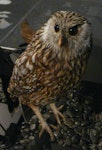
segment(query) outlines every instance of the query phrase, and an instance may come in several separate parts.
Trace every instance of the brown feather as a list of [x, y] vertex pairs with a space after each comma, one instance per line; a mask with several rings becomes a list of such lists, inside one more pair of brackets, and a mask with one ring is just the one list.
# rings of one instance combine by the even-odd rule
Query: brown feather
[[27, 44], [29, 44], [31, 41], [35, 32], [34, 31], [25, 19], [21, 24], [21, 27], [20, 32], [22, 37]]

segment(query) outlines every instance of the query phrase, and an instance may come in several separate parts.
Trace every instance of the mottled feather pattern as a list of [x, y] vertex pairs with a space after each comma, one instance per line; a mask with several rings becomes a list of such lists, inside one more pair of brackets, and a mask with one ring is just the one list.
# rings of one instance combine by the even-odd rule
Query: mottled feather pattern
[[38, 108], [39, 106], [49, 104], [54, 113], [58, 123], [60, 124], [59, 116], [64, 120], [63, 116], [55, 106], [54, 103], [57, 96], [61, 97], [65, 93], [66, 93], [71, 89], [77, 85], [81, 79], [85, 69], [90, 54], [91, 48], [91, 27], [89, 23], [86, 18], [77, 13], [73, 12], [62, 11], [58, 11], [48, 20], [46, 24], [37, 31], [33, 36], [32, 40], [28, 46], [25, 52], [23, 52], [17, 60], [15, 64], [9, 86], [8, 91], [12, 96], [19, 97], [20, 102], [31, 107], [34, 111], [42, 123], [42, 128], [47, 130], [53, 139], [52, 133], [49, 127], [44, 120], [41, 115]]
[[[30, 94], [33, 95], [34, 103], [35, 105], [38, 98], [36, 100], [36, 94], [39, 98], [43, 93], [45, 97], [47, 96], [49, 97], [49, 101], [54, 97], [60, 93], [63, 89], [69, 90], [71, 85], [72, 86], [74, 85], [80, 80], [82, 72], [83, 74], [84, 69], [81, 69], [85, 67], [87, 59], [85, 58], [86, 52], [85, 50], [84, 54], [81, 49], [81, 51], [80, 50], [84, 44], [79, 42], [79, 45], [75, 43], [78, 39], [78, 34], [77, 37], [70, 37], [74, 39], [73, 40], [71, 39], [73, 43], [73, 45], [68, 47], [62, 48], [58, 48], [58, 52], [54, 54], [54, 51], [57, 51], [55, 47], [52, 45], [50, 45], [49, 41], [45, 41], [45, 44], [43, 40], [44, 29], [46, 29], [47, 24], [44, 24], [46, 25], [39, 30], [38, 30], [34, 36], [31, 42], [28, 46], [26, 51], [18, 58], [15, 64], [15, 68], [14, 68], [12, 77], [11, 78], [11, 83], [8, 90], [16, 96], [20, 96], [22, 94], [26, 94], [29, 96], [25, 99], [27, 99], [27, 103], [33, 102], [29, 100]], [[77, 24], [83, 25], [85, 21], [87, 23], [86, 19], [81, 16], [80, 15], [73, 12], [69, 12], [66, 16], [66, 12], [59, 12], [54, 15], [53, 15], [51, 19], [54, 19], [56, 23], [56, 17], [59, 21], [62, 19], [61, 25], [64, 26], [63, 21], [68, 19], [69, 27], [74, 26]], [[80, 52], [78, 53], [74, 52], [69, 48], [73, 48], [75, 44], [79, 46], [77, 50]], [[25, 100], [22, 102], [26, 104]], [[84, 63], [82, 63], [82, 60], [84, 60]], [[54, 94], [48, 94], [52, 92]], [[81, 41], [81, 42], [85, 42], [86, 41]], [[67, 26], [67, 22], [66, 20], [66, 24]], [[69, 37], [69, 41], [70, 43], [70, 39]], [[86, 49], [88, 46], [84, 48]], [[43, 99], [45, 100], [44, 96]], [[41, 94], [39, 92], [40, 90]], [[50, 41], [50, 36], [49, 39]]]

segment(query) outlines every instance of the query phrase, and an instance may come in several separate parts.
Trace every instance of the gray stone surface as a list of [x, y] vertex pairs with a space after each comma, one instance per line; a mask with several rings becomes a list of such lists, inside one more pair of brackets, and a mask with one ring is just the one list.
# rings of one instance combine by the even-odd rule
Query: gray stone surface
[[30, 1], [24, 0], [19, 1], [13, 0], [11, 0], [12, 3], [8, 5], [0, 5], [0, 20], [4, 18], [3, 17], [1, 13], [3, 11], [9, 11], [8, 17], [4, 19], [11, 25], [3, 29], [0, 29], [0, 45], [8, 46], [13, 47], [19, 47], [17, 46], [23, 42], [23, 41], [20, 35], [20, 24], [22, 20], [26, 18], [34, 29], [38, 29], [39, 27], [43, 25], [44, 22], [46, 22], [50, 15], [58, 10], [70, 10], [79, 12], [88, 18], [92, 25], [93, 35], [93, 47], [92, 52], [84, 78], [85, 79], [89, 81], [97, 82], [98, 83], [102, 83], [102, 41], [101, 43], [102, 37], [102, 0], [98, 1], [94, 0], [88, 1], [90, 0], [76, 0], [78, 1], [72, 0], [53, 0], [55, 1], [49, 0], [28, 0]]

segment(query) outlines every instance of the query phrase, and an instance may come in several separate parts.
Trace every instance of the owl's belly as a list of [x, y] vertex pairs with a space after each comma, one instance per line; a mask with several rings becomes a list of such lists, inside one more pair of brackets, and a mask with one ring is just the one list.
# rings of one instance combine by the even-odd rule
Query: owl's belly
[[37, 74], [37, 78], [39, 79], [38, 87], [36, 89], [38, 90], [33, 90], [33, 88], [32, 87], [32, 91], [24, 94], [23, 93], [21, 97], [20, 95], [20, 98], [23, 104], [30, 105], [28, 104], [33, 103], [35, 105], [45, 105], [49, 103], [55, 99], [58, 95], [60, 97], [67, 92], [77, 84], [80, 80], [85, 69], [86, 63], [85, 61], [77, 61], [77, 64], [75, 61], [74, 65], [72, 64], [70, 64], [68, 68], [65, 69], [61, 68], [58, 70], [57, 71], [53, 69], [53, 71], [48, 70], [44, 72], [42, 71], [40, 71], [42, 72]]

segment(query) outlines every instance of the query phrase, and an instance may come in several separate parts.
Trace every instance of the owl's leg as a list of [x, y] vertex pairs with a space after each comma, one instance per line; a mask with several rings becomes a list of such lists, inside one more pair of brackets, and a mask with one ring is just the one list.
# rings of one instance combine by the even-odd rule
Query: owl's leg
[[54, 114], [58, 124], [61, 125], [60, 117], [61, 119], [62, 117], [62, 119], [65, 123], [66, 120], [64, 116], [55, 105], [55, 103], [51, 103], [50, 106]]
[[50, 135], [52, 141], [54, 138], [54, 136], [50, 128], [47, 123], [44, 119], [41, 113], [40, 112], [39, 107], [36, 106], [32, 104], [29, 105], [29, 106], [34, 112], [40, 121], [42, 128], [40, 132], [39, 136], [40, 138], [45, 129]]

